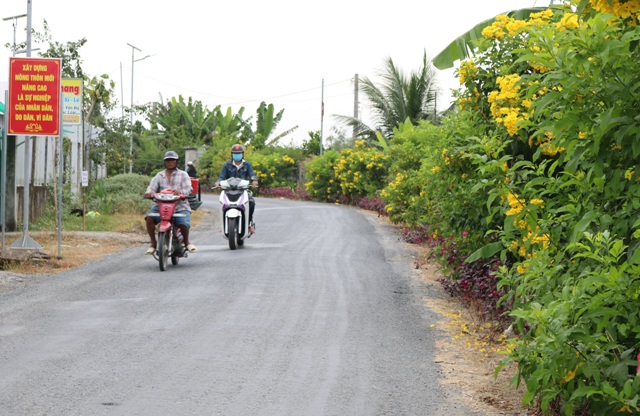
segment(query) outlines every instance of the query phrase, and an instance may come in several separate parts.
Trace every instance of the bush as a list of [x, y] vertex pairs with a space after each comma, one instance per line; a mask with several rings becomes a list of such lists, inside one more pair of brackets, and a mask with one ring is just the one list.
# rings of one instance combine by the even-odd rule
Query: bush
[[87, 194], [87, 210], [94, 211], [104, 214], [125, 213], [137, 213], [144, 214], [148, 210], [150, 205], [149, 201], [144, 199], [143, 195], [149, 185], [151, 178], [143, 175], [133, 174], [122, 174], [99, 180], [90, 188]]
[[381, 152], [373, 148], [367, 148], [364, 141], [357, 141], [355, 149], [347, 148], [339, 152], [330, 149], [321, 156], [316, 156], [305, 165], [307, 179], [306, 188], [310, 195], [321, 200], [351, 204], [356, 205], [362, 197], [372, 197], [376, 195], [386, 182], [388, 171], [388, 162], [386, 156]]
[[288, 148], [272, 147], [261, 152], [253, 154], [251, 162], [257, 177], [258, 177], [261, 188], [290, 188], [294, 189], [298, 186], [299, 167], [300, 163], [304, 160], [304, 156], [301, 150]]

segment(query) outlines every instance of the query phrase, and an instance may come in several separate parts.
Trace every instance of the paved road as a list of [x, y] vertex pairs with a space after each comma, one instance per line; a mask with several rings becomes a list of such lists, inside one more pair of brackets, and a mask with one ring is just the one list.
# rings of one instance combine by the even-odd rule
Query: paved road
[[144, 256], [144, 245], [63, 274], [31, 278], [28, 285], [0, 295], [0, 415], [56, 416], [119, 415], [267, 415], [474, 415], [457, 401], [461, 392], [442, 389], [433, 350], [437, 334], [429, 325], [437, 319], [420, 305], [425, 290], [416, 280], [408, 254], [392, 229], [374, 216], [348, 207], [286, 200], [257, 199], [257, 233], [239, 250], [230, 251], [218, 228], [217, 202], [212, 195], [203, 195], [203, 208], [212, 214], [192, 230], [192, 240], [200, 250], [163, 273], [151, 256]]

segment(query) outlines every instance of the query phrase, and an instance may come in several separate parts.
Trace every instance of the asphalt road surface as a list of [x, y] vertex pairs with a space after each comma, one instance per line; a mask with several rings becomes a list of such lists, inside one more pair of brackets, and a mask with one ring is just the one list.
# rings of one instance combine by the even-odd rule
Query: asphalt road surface
[[348, 207], [329, 204], [257, 198], [256, 218], [257, 232], [242, 248], [231, 251], [219, 230], [218, 202], [214, 195], [203, 195], [203, 209], [211, 213], [202, 223], [192, 229], [192, 240], [199, 250], [162, 273], [153, 257], [144, 255], [146, 245], [130, 249], [57, 276], [34, 276], [27, 284], [0, 295], [0, 415], [92, 416], [97, 415], [270, 415], [476, 415], [458, 401], [461, 392], [440, 386], [441, 371], [434, 361], [434, 345], [438, 332], [429, 325], [437, 319], [421, 305], [424, 292], [412, 269], [410, 257], [394, 230], [374, 215]]

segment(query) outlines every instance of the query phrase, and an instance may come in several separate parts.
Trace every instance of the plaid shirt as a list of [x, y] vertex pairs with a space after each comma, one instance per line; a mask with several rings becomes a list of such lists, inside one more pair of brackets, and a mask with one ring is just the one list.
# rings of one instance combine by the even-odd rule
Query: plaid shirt
[[[166, 189], [177, 190], [188, 197], [192, 192], [191, 180], [187, 173], [178, 169], [174, 170], [169, 179], [166, 176], [166, 170], [161, 171], [151, 180], [150, 184], [145, 193], [156, 193]], [[178, 201], [176, 208], [176, 211], [186, 210], [191, 211], [189, 203], [187, 199]], [[154, 206], [158, 203], [154, 201]]]

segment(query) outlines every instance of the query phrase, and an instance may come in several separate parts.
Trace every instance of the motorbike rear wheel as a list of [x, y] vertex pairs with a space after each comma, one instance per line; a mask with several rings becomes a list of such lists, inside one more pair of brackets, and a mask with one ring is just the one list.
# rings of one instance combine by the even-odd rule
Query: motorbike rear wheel
[[158, 254], [159, 266], [161, 271], [165, 271], [167, 269], [169, 256], [169, 241], [170, 237], [169, 233], [163, 232], [158, 232], [157, 242], [158, 244]]
[[228, 218], [228, 234], [229, 248], [234, 251], [237, 247], [236, 246], [238, 235], [237, 227], [237, 223], [238, 219], [236, 218]]

